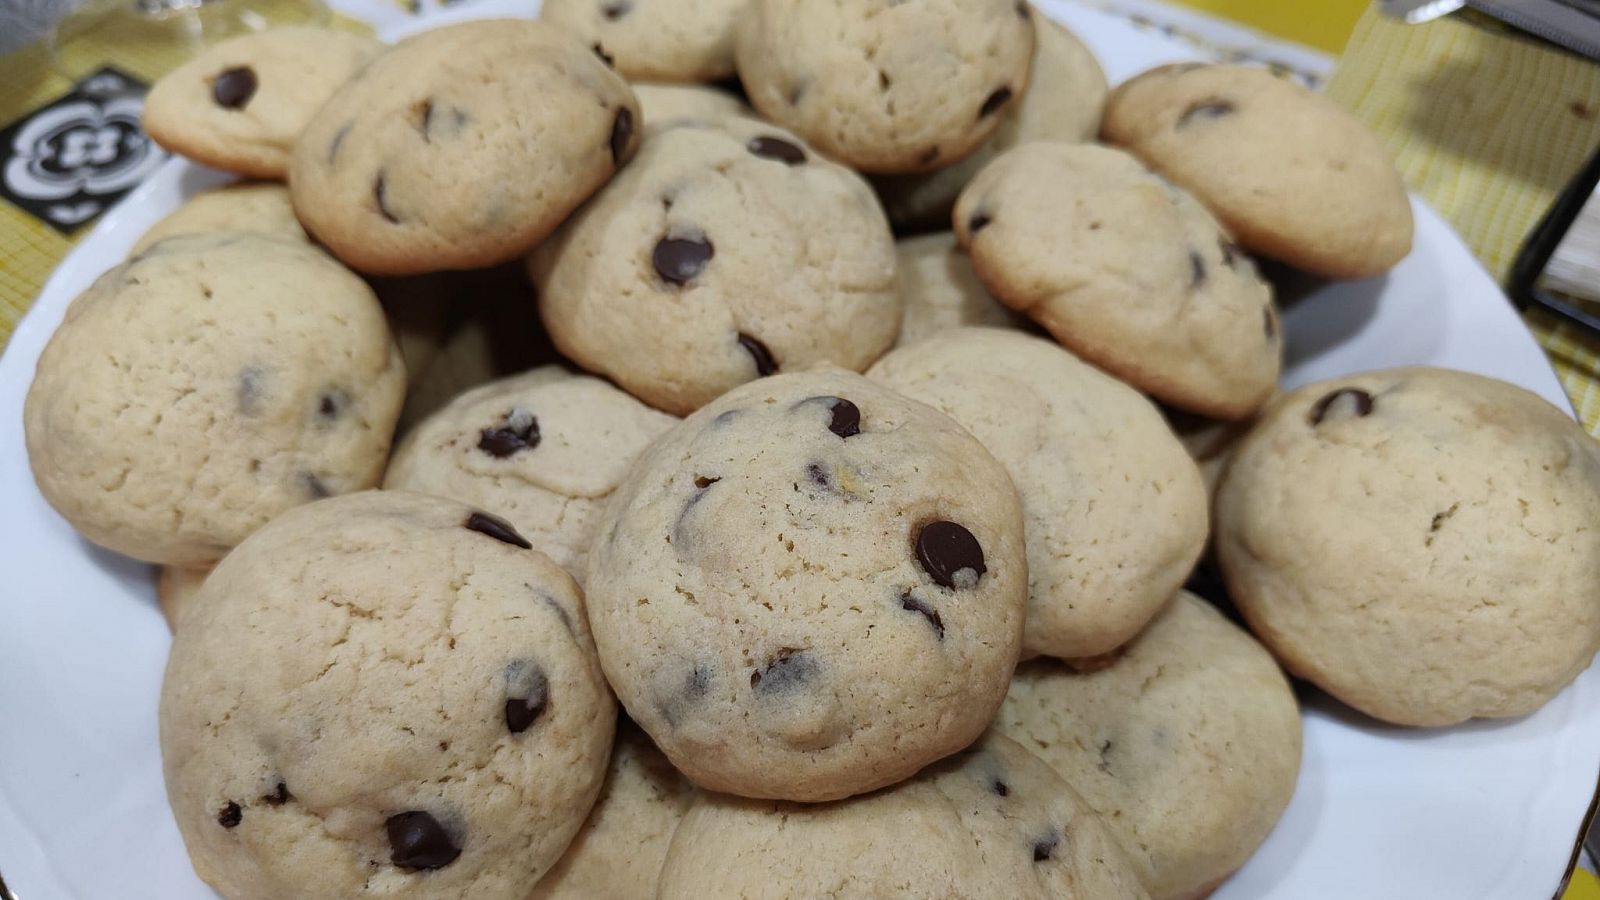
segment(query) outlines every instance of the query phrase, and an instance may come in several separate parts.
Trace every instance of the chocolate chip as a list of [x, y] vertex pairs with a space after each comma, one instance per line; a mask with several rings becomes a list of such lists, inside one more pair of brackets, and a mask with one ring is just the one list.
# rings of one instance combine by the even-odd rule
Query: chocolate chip
[[1263, 307], [1264, 329], [1265, 335], [1269, 340], [1275, 338], [1277, 329], [1276, 319], [1270, 307]]
[[918, 160], [919, 165], [924, 166], [928, 166], [935, 162], [941, 155], [941, 149], [938, 145], [934, 145], [927, 148], [919, 155]]
[[386, 201], [386, 182], [384, 174], [380, 172], [374, 181], [373, 195], [377, 210], [384, 219], [393, 224], [398, 224], [399, 220], [388, 207]]
[[1233, 268], [1242, 255], [1242, 247], [1233, 241], [1224, 238], [1219, 240], [1219, 244], [1224, 264], [1231, 268]]
[[330, 143], [327, 155], [327, 162], [332, 165], [345, 138], [351, 129], [351, 124], [346, 124], [337, 131]]
[[239, 372], [236, 392], [237, 402], [242, 415], [253, 416], [259, 414], [261, 398], [264, 392], [263, 383], [266, 378], [266, 371], [260, 366], [247, 366]]
[[1009, 796], [1009, 785], [1004, 781], [996, 778], [992, 783], [991, 788], [993, 792], [999, 796], [1004, 797]]
[[935, 631], [938, 639], [942, 641], [946, 633], [939, 613], [920, 599], [907, 592], [900, 599], [901, 609], [916, 612], [926, 618]]
[[1013, 97], [1013, 92], [1010, 86], [1002, 86], [990, 94], [985, 100], [979, 110], [978, 118], [986, 117], [1000, 110]]
[[968, 225], [969, 235], [974, 235], [992, 222], [992, 218], [986, 212], [980, 211], [973, 214], [969, 220]]
[[219, 106], [229, 109], [239, 109], [246, 105], [253, 96], [257, 88], [257, 77], [250, 67], [236, 67], [225, 70], [217, 75], [212, 84], [212, 97]]
[[608, 20], [615, 21], [630, 12], [632, 8], [632, 4], [631, 0], [615, 0], [615, 2], [607, 3], [601, 6], [602, 15]]
[[516, 406], [506, 415], [505, 424], [500, 427], [481, 429], [478, 449], [497, 458], [506, 458], [522, 450], [536, 448], [542, 439], [537, 419], [530, 411]]
[[509, 665], [506, 672], [507, 688], [507, 698], [504, 709], [507, 728], [512, 733], [521, 733], [529, 728], [547, 709], [549, 698], [549, 682], [542, 668], [537, 663], [530, 660], [518, 660]]
[[[915, 541], [916, 556], [921, 565], [936, 583], [948, 588], [972, 588], [986, 571], [981, 545], [967, 528], [949, 521], [934, 521], [925, 525], [918, 531]], [[962, 572], [972, 572], [969, 577]]]
[[[606, 52], [602, 45], [597, 42], [592, 45], [592, 50], [595, 54], [608, 68], [615, 69], [615, 61], [614, 56]], [[615, 163], [615, 151], [613, 154]]]
[[621, 167], [633, 134], [634, 127], [632, 110], [626, 107], [621, 107], [616, 112], [609, 140], [609, 147], [614, 167]]
[[1203, 285], [1207, 278], [1207, 271], [1204, 259], [1196, 250], [1190, 250], [1189, 257], [1191, 268], [1191, 289], [1196, 289]]
[[416, 127], [427, 142], [429, 139], [429, 130], [434, 108], [432, 100], [428, 99], [419, 103], [415, 108], [417, 120]]
[[1015, 5], [1016, 11], [1020, 18], [1026, 20], [1031, 17], [1031, 10], [1026, 0], [1019, 0]]
[[316, 474], [302, 470], [296, 475], [297, 480], [304, 491], [314, 499], [321, 499], [330, 496], [331, 492]]
[[813, 462], [807, 465], [807, 474], [810, 481], [825, 489], [830, 487], [828, 476], [821, 464]]
[[841, 438], [847, 438], [860, 434], [860, 412], [858, 407], [851, 401], [841, 398], [831, 398], [832, 402], [829, 407], [831, 415], [828, 427], [830, 431]]
[[796, 106], [800, 103], [807, 91], [809, 86], [809, 81], [802, 80], [791, 84], [785, 98], [790, 106]]
[[748, 142], [747, 149], [754, 155], [779, 161], [791, 166], [803, 164], [808, 160], [803, 149], [791, 142], [780, 138], [769, 136], [759, 136]]
[[749, 353], [753, 360], [759, 377], [766, 377], [778, 371], [778, 364], [765, 344], [753, 336], [740, 332], [738, 336], [738, 343]]
[[1032, 854], [1034, 863], [1050, 860], [1060, 844], [1060, 836], [1056, 831], [1052, 831], [1035, 840], [1032, 845]]
[[694, 484], [697, 489], [703, 490], [707, 488], [711, 485], [721, 480], [720, 477], [710, 477], [697, 475], [694, 479]]
[[759, 694], [768, 695], [786, 693], [802, 687], [820, 673], [821, 667], [811, 655], [802, 650], [784, 649], [768, 663], [765, 668], [752, 672], [750, 679], [751, 688]]
[[341, 389], [334, 388], [319, 394], [318, 413], [319, 418], [330, 421], [339, 418], [350, 403], [349, 395]]
[[259, 798], [260, 802], [264, 803], [270, 806], [280, 806], [292, 799], [293, 799], [284, 782], [278, 781], [272, 794], [264, 795]]
[[239, 825], [242, 820], [242, 809], [238, 803], [230, 801], [219, 811], [217, 818], [218, 824], [227, 829], [231, 829]]
[[1330, 413], [1339, 413], [1347, 409], [1358, 417], [1365, 417], [1373, 411], [1374, 399], [1368, 392], [1354, 388], [1344, 388], [1332, 392], [1323, 397], [1314, 404], [1309, 413], [1309, 420], [1313, 426], [1322, 424]]
[[429, 812], [413, 810], [399, 813], [389, 817], [386, 822], [386, 832], [392, 850], [390, 859], [395, 866], [417, 870], [439, 869], [452, 863], [461, 852], [443, 826]]
[[466, 528], [505, 543], [525, 549], [532, 549], [532, 545], [514, 529], [512, 525], [500, 517], [474, 510], [463, 524]]
[[714, 256], [714, 246], [705, 236], [679, 237], [664, 236], [658, 240], [652, 253], [652, 263], [659, 276], [667, 282], [678, 285], [686, 284], [698, 276], [703, 271]]
[[1187, 126], [1193, 120], [1197, 118], [1208, 119], [1217, 119], [1233, 113], [1236, 108], [1232, 102], [1223, 98], [1213, 97], [1198, 101], [1186, 109], [1179, 118], [1176, 126], [1180, 128]]

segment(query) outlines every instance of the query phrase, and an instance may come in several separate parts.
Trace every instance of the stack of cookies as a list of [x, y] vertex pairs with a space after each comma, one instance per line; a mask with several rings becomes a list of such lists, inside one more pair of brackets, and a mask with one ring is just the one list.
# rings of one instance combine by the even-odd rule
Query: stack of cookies
[[[1290, 802], [1300, 768], [1301, 716], [1285, 670], [1379, 720], [1422, 727], [1533, 711], [1573, 680], [1600, 645], [1600, 449], [1558, 410], [1512, 385], [1432, 368], [1372, 372], [1277, 395], [1284, 335], [1258, 256], [1328, 279], [1381, 274], [1410, 251], [1412, 208], [1391, 162], [1355, 120], [1288, 79], [1236, 65], [1167, 66], [1109, 90], [1093, 55], [1069, 32], [1014, 0], [546, 1], [543, 20], [455, 24], [395, 44], [292, 28], [222, 42], [156, 85], [146, 127], [173, 151], [256, 180], [196, 195], [75, 301], [40, 361], [24, 418], [39, 489], [89, 541], [162, 566], [158, 590], [174, 634], [159, 729], [169, 796], [196, 873], [227, 897], [1204, 897], [1248, 860]], [[1242, 625], [1184, 587], [1199, 565], [1215, 565]]]

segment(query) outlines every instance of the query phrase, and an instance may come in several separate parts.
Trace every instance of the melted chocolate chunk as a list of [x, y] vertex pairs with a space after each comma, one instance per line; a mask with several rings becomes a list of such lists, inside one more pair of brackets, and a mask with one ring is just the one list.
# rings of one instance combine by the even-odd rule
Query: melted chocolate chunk
[[615, 0], [601, 6], [601, 13], [607, 20], [614, 21], [631, 12], [633, 5], [631, 0]]
[[1232, 114], [1237, 109], [1231, 101], [1217, 97], [1212, 97], [1196, 102], [1184, 111], [1177, 122], [1177, 127], [1182, 128], [1188, 125], [1195, 119], [1217, 119]]
[[697, 475], [694, 480], [695, 488], [702, 490], [707, 488], [711, 485], [721, 480], [720, 477], [710, 477]]
[[1191, 289], [1196, 289], [1203, 285], [1207, 279], [1207, 271], [1204, 259], [1197, 251], [1191, 250], [1188, 255], [1191, 267]]
[[802, 650], [784, 649], [763, 668], [751, 673], [750, 682], [752, 689], [759, 694], [769, 695], [786, 693], [803, 687], [820, 673], [821, 667], [811, 655]]
[[512, 525], [501, 518], [487, 513], [474, 511], [469, 516], [464, 523], [464, 527], [502, 542], [526, 549], [532, 549], [532, 545], [514, 529]]
[[273, 793], [261, 796], [259, 800], [269, 806], [280, 806], [294, 798], [289, 792], [284, 782], [280, 781], [276, 785]]
[[449, 834], [433, 815], [425, 811], [414, 810], [399, 813], [389, 817], [386, 822], [386, 830], [391, 849], [391, 862], [398, 867], [416, 870], [439, 869], [452, 863], [461, 853]]
[[323, 420], [330, 421], [338, 419], [350, 405], [349, 395], [341, 389], [334, 388], [324, 392], [319, 396], [318, 409], [318, 417]]
[[546, 710], [549, 702], [549, 682], [542, 668], [537, 663], [530, 660], [519, 660], [507, 667], [507, 688], [508, 694], [504, 709], [507, 728], [512, 733], [521, 733], [529, 728]]
[[300, 471], [296, 477], [303, 491], [314, 499], [321, 499], [330, 496], [331, 492], [316, 474], [306, 471]]
[[969, 234], [974, 235], [992, 222], [991, 216], [985, 212], [980, 211], [973, 214], [968, 223]]
[[994, 114], [1007, 104], [1013, 96], [1013, 89], [1009, 86], [1002, 86], [991, 93], [984, 101], [979, 110], [978, 119]]
[[542, 439], [537, 418], [530, 412], [519, 407], [513, 409], [506, 415], [505, 424], [499, 427], [482, 429], [477, 448], [497, 458], [506, 458], [520, 451], [535, 449]]
[[212, 84], [212, 96], [217, 105], [227, 109], [239, 109], [248, 104], [257, 89], [257, 77], [250, 67], [236, 67], [225, 70], [217, 75]]
[[626, 107], [622, 107], [617, 110], [609, 138], [609, 147], [614, 167], [621, 166], [633, 134], [634, 126], [632, 111]]
[[[615, 69], [615, 61], [614, 56], [606, 52], [602, 45], [597, 42], [592, 45], [592, 50], [595, 54], [608, 68]], [[616, 160], [616, 153], [613, 149], [614, 164]]]
[[1003, 797], [1009, 796], [1009, 787], [1007, 783], [1000, 779], [996, 779], [992, 782], [991, 789], [997, 795]]
[[678, 285], [686, 284], [702, 273], [714, 256], [714, 245], [704, 236], [683, 238], [667, 236], [658, 240], [652, 253], [652, 263], [659, 276], [667, 282]]
[[[916, 556], [922, 567], [936, 583], [948, 588], [973, 588], [986, 570], [982, 548], [978, 541], [967, 528], [956, 523], [945, 521], [934, 521], [924, 526], [918, 531], [915, 541]], [[967, 571], [973, 573], [970, 577], [960, 574]]]
[[1323, 397], [1314, 404], [1309, 412], [1309, 421], [1314, 426], [1322, 424], [1331, 414], [1339, 414], [1346, 411], [1351, 412], [1358, 417], [1365, 417], [1373, 411], [1374, 399], [1368, 392], [1354, 388], [1344, 388], [1332, 392]]
[[393, 224], [398, 224], [399, 220], [387, 206], [386, 197], [386, 181], [384, 175], [381, 171], [374, 181], [373, 195], [377, 210], [384, 219]]
[[1034, 862], [1046, 861], [1052, 858], [1060, 843], [1060, 836], [1056, 831], [1052, 831], [1035, 840], [1032, 845], [1032, 856]]
[[742, 332], [738, 334], [738, 342], [753, 359], [759, 377], [766, 377], [778, 371], [778, 364], [766, 346], [756, 338]]
[[944, 639], [945, 631], [940, 614], [926, 603], [907, 592], [900, 598], [900, 604], [902, 609], [915, 612], [925, 617], [934, 630], [940, 642]]
[[828, 427], [830, 431], [841, 438], [848, 438], [860, 434], [860, 412], [858, 407], [851, 401], [841, 398], [834, 398], [829, 408], [831, 414]]
[[217, 818], [218, 824], [227, 829], [231, 829], [239, 825], [242, 820], [242, 809], [238, 803], [230, 801], [219, 811]]
[[807, 158], [802, 148], [789, 141], [774, 136], [759, 136], [748, 142], [747, 149], [755, 156], [776, 160], [791, 166], [799, 165], [806, 162]]

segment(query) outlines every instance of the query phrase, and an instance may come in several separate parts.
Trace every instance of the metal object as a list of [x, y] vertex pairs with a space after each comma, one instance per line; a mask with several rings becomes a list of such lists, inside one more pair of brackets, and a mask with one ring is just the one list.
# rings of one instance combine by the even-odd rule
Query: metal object
[[1403, 20], [1409, 24], [1421, 24], [1459, 10], [1466, 4], [1466, 0], [1380, 0], [1379, 7], [1382, 12], [1391, 17]]
[[1589, 0], [1467, 0], [1471, 7], [1540, 38], [1591, 58], [1600, 59], [1600, 4]]
[[1506, 284], [1507, 293], [1517, 308], [1525, 311], [1530, 306], [1538, 306], [1547, 312], [1594, 333], [1600, 333], [1600, 315], [1582, 301], [1551, 290], [1542, 281], [1542, 276], [1553, 255], [1600, 185], [1600, 150], [1597, 150], [1530, 233], [1514, 262]]

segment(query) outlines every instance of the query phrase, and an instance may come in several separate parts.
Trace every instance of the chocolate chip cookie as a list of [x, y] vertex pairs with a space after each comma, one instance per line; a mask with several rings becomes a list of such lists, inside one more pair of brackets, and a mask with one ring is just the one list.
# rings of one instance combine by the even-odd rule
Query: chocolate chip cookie
[[209, 566], [192, 568], [169, 566], [158, 567], [155, 587], [158, 606], [171, 631], [176, 631], [180, 618], [192, 607], [193, 602], [211, 569]]
[[213, 571], [174, 639], [160, 700], [161, 747], [169, 799], [196, 873], [225, 896], [237, 898], [341, 898], [361, 895], [523, 900], [563, 853], [600, 791], [614, 729], [615, 707], [596, 661], [578, 588], [565, 573], [501, 519], [456, 502], [405, 492], [375, 490], [296, 508], [256, 532]]
[[638, 100], [646, 129], [653, 129], [683, 120], [700, 121], [716, 121], [728, 115], [752, 115], [752, 111], [730, 92], [707, 86], [644, 82], [635, 82], [630, 85]]
[[861, 171], [883, 173], [924, 172], [953, 164], [972, 152], [998, 128], [1006, 113], [1027, 92], [1034, 41], [1033, 15], [1026, 4], [1008, 0], [925, 0], [911, 4], [894, 0], [851, 0], [822, 4], [799, 0], [749, 0], [739, 17], [736, 51], [739, 74], [752, 104], [766, 117], [798, 133], [825, 154]]
[[926, 174], [876, 176], [873, 181], [892, 224], [900, 230], [946, 229], [950, 227], [952, 207], [961, 190], [996, 155], [1022, 143], [1038, 140], [1077, 143], [1092, 141], [1099, 130], [1101, 113], [1107, 94], [1107, 79], [1091, 51], [1065, 27], [1035, 12], [1036, 38], [1028, 91], [1003, 116], [993, 135], [968, 156], [955, 164]]
[[288, 190], [284, 185], [271, 182], [241, 182], [197, 193], [149, 228], [134, 245], [128, 255], [135, 256], [161, 240], [177, 235], [200, 234], [222, 231], [249, 231], [305, 240], [305, 232], [294, 214]]
[[640, 452], [677, 420], [645, 405], [600, 379], [578, 375], [554, 365], [474, 388], [416, 426], [397, 447], [384, 480], [385, 488], [413, 490], [459, 500], [502, 516], [539, 549], [582, 581], [588, 550], [604, 504]]
[[1199, 472], [1154, 405], [1136, 391], [1083, 362], [1049, 340], [1009, 330], [962, 328], [941, 332], [913, 346], [891, 352], [870, 369], [867, 376], [947, 414], [973, 433], [1008, 470], [1022, 500], [1030, 583], [1023, 654], [1078, 659], [1107, 654], [1136, 635], [1188, 577], [1207, 538], [1207, 497]]
[[259, 178], [284, 179], [293, 145], [318, 109], [344, 84], [383, 51], [383, 44], [368, 36], [314, 27], [285, 27], [241, 35], [214, 44], [157, 81], [144, 101], [143, 126], [152, 139], [167, 149], [212, 167]]
[[24, 423], [32, 473], [44, 497], [89, 540], [141, 560], [187, 566], [211, 564], [252, 531], [293, 505], [378, 484], [404, 392], [405, 370], [374, 295], [362, 281], [305, 241], [239, 232], [170, 237], [105, 274], [73, 302], [42, 354], [25, 404]]
[[662, 873], [658, 896], [664, 900], [698, 900], [709, 897], [809, 898], [824, 896], [841, 900], [896, 897], [963, 898], [1002, 897], [1018, 900], [1113, 900], [1145, 897], [1129, 860], [1104, 826], [1062, 778], [1017, 743], [991, 731], [976, 745], [884, 791], [833, 803], [806, 805], [707, 795], [697, 799], [674, 836]]
[[1414, 226], [1407, 190], [1388, 152], [1362, 123], [1345, 110], [1289, 78], [1245, 65], [1183, 65], [1158, 67], [1119, 86], [1107, 103], [1103, 129], [1104, 138], [1125, 148], [1203, 201], [1250, 250], [1327, 277], [1353, 278], [1379, 274], [1399, 262], [1411, 249]]
[[892, 236], [871, 190], [859, 176], [817, 154], [792, 134], [754, 119], [728, 117], [716, 124], [687, 123], [652, 133], [635, 161], [534, 253], [529, 267], [539, 292], [540, 314], [557, 349], [583, 367], [605, 375], [644, 401], [674, 414], [687, 414], [736, 385], [780, 371], [799, 370], [825, 362], [861, 371], [891, 345], [900, 322]]
[[348, 265], [366, 273], [394, 275], [491, 266], [524, 255], [631, 157], [638, 142], [639, 109], [630, 89], [585, 45], [558, 26], [521, 20], [487, 20], [447, 26], [401, 41], [335, 94], [306, 127], [293, 152], [290, 181], [295, 210], [310, 232]]
[[540, 15], [544, 20], [567, 28], [627, 78], [679, 82], [708, 82], [726, 78], [734, 73], [734, 20], [744, 0], [543, 0]]
[[1247, 416], [1270, 396], [1279, 374], [1282, 344], [1270, 288], [1241, 249], [1193, 197], [1156, 176], [1125, 152], [1097, 146], [1034, 142], [1010, 150], [989, 164], [962, 193], [955, 210], [955, 229], [981, 280], [1004, 303], [1029, 315], [1072, 351], [1170, 405], [1218, 418], [1235, 419]]
[[852, 373], [829, 370], [777, 376], [734, 389], [674, 427], [641, 455], [608, 505], [588, 560], [590, 621], [608, 677], [628, 711], [679, 769], [704, 788], [747, 796], [808, 801], [837, 799], [894, 783], [971, 742], [991, 721], [1018, 655], [1027, 585], [1020, 506], [1007, 473], [970, 434], [943, 414]]
[[950, 231], [898, 240], [896, 246], [899, 293], [903, 304], [903, 314], [896, 346], [901, 347], [919, 342], [947, 329], [964, 326], [1029, 327], [1028, 320], [1000, 303], [979, 281], [966, 254], [960, 248]]
[[1590, 664], [1600, 640], [1600, 447], [1574, 421], [1539, 397], [1504, 382], [1450, 370], [1410, 368], [1367, 373], [1306, 386], [1275, 402], [1235, 450], [1218, 492], [1216, 549], [1229, 591], [1250, 626], [1290, 670], [1365, 713], [1398, 724], [1440, 727], [1475, 717], [1515, 717], [1537, 710]]
[[1128, 853], [1142, 882], [1156, 900], [1202, 899], [1245, 862], [1270, 832], [1294, 793], [1300, 763], [1301, 723], [1291, 688], [1267, 651], [1201, 599], [1181, 591], [1142, 635], [1105, 668], [1082, 673], [1045, 659], [1020, 666], [995, 728], [1035, 751], [1078, 791]]

